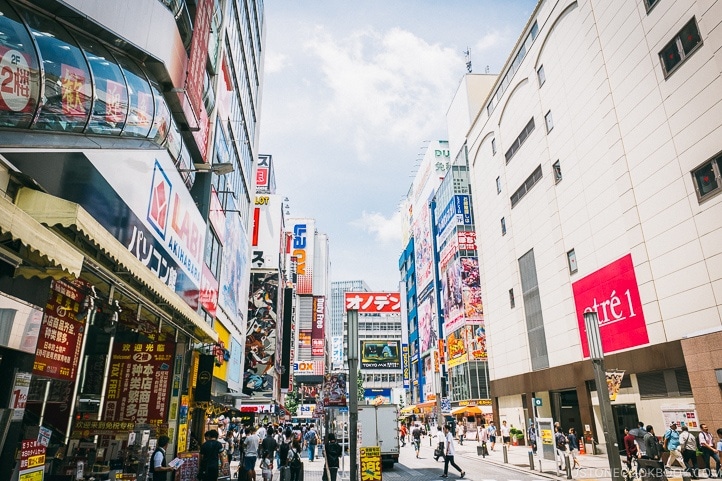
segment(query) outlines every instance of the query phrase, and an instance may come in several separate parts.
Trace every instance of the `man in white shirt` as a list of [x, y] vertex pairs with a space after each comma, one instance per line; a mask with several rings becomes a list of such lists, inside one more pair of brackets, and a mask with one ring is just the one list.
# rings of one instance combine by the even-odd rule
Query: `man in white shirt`
[[455, 452], [454, 445], [453, 436], [450, 431], [448, 425], [444, 425], [443, 432], [444, 432], [445, 454], [444, 473], [440, 476], [447, 479], [448, 475], [448, 469], [449, 463], [456, 469], [460, 472], [460, 478], [464, 478], [465, 472], [455, 463], [454, 458]]
[[500, 428], [503, 444], [507, 446], [508, 447], [510, 447], [511, 441], [510, 427], [507, 425], [507, 421], [503, 419], [502, 424]]

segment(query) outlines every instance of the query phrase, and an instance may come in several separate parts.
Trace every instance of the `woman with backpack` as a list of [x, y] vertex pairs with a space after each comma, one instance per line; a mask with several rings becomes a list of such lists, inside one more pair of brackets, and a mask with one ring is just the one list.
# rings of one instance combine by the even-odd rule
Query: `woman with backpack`
[[298, 441], [294, 440], [288, 453], [288, 465], [290, 469], [290, 481], [300, 481], [300, 474], [303, 468], [303, 464], [300, 457], [301, 447]]

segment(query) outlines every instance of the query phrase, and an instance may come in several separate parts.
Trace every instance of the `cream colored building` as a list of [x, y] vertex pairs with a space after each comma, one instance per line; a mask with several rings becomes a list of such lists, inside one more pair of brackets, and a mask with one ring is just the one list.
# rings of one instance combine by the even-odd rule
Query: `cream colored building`
[[[600, 317], [607, 369], [625, 370], [624, 382], [613, 407], [619, 430], [640, 420], [655, 426], [659, 434], [671, 417], [696, 411], [698, 419], [715, 427], [722, 425], [722, 396], [714, 370], [722, 367], [722, 339], [722, 249], [722, 119], [722, 1], [620, 0], [541, 1], [537, 6], [495, 83], [465, 79], [449, 112], [449, 136], [452, 159], [465, 147], [468, 152], [480, 262], [495, 415], [518, 427], [532, 418], [532, 398], [542, 398], [539, 416], [552, 417], [579, 431], [589, 425], [601, 443], [591, 362], [584, 355], [583, 309], [596, 309]], [[479, 114], [464, 121], [459, 102]], [[486, 95], [468, 94], [475, 81]]]

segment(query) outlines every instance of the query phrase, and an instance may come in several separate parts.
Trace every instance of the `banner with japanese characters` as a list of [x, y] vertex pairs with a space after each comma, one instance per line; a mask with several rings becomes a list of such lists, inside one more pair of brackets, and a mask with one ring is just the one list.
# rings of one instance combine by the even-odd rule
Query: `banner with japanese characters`
[[62, 281], [53, 281], [51, 285], [51, 293], [45, 308], [45, 315], [39, 333], [36, 354], [32, 373], [37, 376], [71, 381], [75, 379], [76, 370], [80, 359], [80, 352], [85, 326], [85, 321], [76, 319], [85, 298], [85, 287], [79, 283], [72, 284]]
[[356, 310], [360, 313], [400, 313], [400, 301], [401, 297], [398, 292], [347, 292], [345, 295], [345, 310]]
[[171, 341], [163, 343], [116, 343], [113, 348], [108, 378], [104, 421], [130, 421], [155, 425], [163, 424], [166, 420], [174, 352], [174, 345]]
[[312, 357], [323, 357], [325, 350], [325, 336], [324, 329], [326, 310], [325, 304], [326, 298], [323, 296], [313, 296], [313, 320], [311, 336]]

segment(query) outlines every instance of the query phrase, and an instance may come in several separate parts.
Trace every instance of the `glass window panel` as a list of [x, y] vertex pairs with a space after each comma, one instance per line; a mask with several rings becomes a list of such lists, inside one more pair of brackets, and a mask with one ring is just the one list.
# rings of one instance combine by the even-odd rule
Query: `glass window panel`
[[172, 128], [173, 121], [170, 110], [162, 94], [159, 86], [151, 79], [151, 87], [153, 94], [155, 105], [155, 112], [153, 120], [153, 125], [150, 134], [151, 140], [158, 144], [162, 144], [165, 138], [170, 135]]
[[39, 118], [33, 128], [48, 130], [71, 132], [82, 132], [90, 115], [91, 105], [91, 76], [85, 59], [79, 47], [66, 30], [57, 23], [32, 11], [19, 7], [22, 17], [26, 20], [37, 43], [42, 57], [45, 76], [45, 90]]
[[181, 149], [182, 143], [182, 139], [181, 134], [176, 125], [175, 122], [172, 122], [167, 136], [164, 145], [175, 162], [179, 157]]
[[701, 37], [694, 18], [680, 31], [679, 35], [685, 55], [688, 55], [701, 41]]
[[672, 71], [677, 64], [681, 61], [681, 57], [677, 46], [676, 39], [671, 42], [660, 52], [660, 56], [663, 62], [665, 70], [668, 73]]
[[107, 49], [96, 41], [78, 34], [76, 37], [87, 59], [93, 74], [95, 91], [93, 107], [87, 131], [98, 134], [119, 135], [125, 123], [128, 109], [128, 95], [125, 80], [119, 65]]
[[700, 196], [703, 196], [718, 188], [718, 184], [713, 167], [711, 162], [706, 164], [695, 172], [695, 177]]
[[0, 0], [0, 126], [23, 128], [29, 127], [38, 104], [40, 92], [40, 76], [39, 65], [30, 35], [16, 14], [5, 2]]
[[116, 57], [124, 75], [128, 86], [128, 93], [129, 111], [125, 127], [122, 132], [122, 136], [137, 137], [147, 137], [153, 123], [155, 106], [153, 100], [153, 92], [146, 76], [139, 66], [132, 60], [122, 55], [116, 54]]

